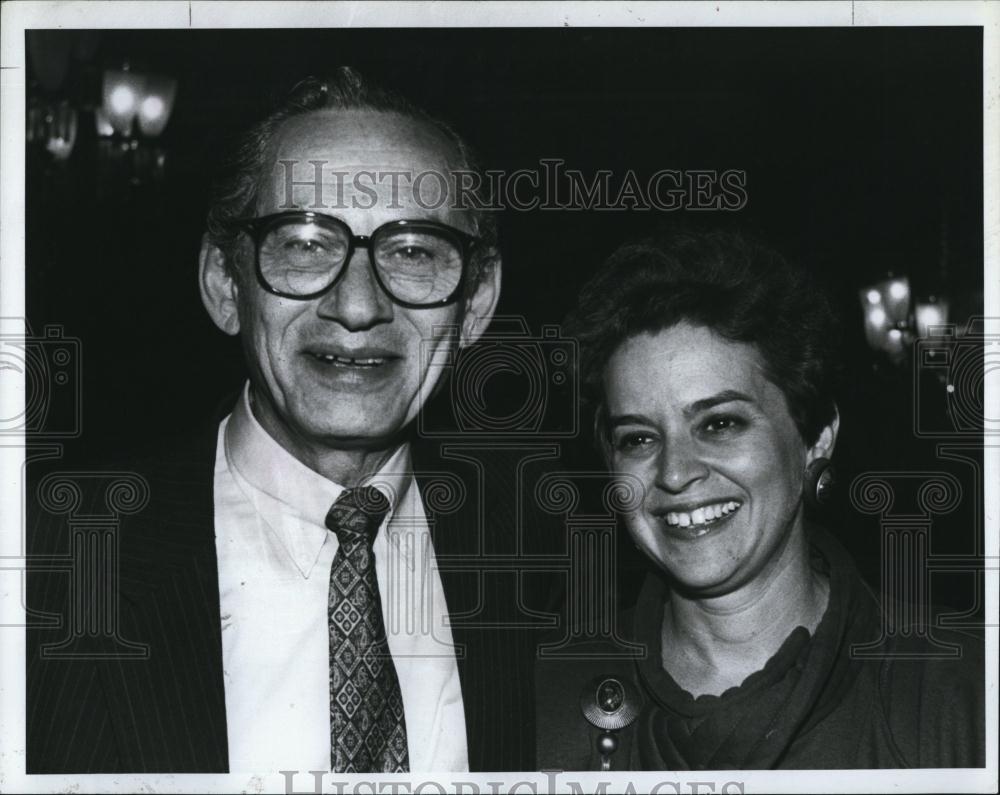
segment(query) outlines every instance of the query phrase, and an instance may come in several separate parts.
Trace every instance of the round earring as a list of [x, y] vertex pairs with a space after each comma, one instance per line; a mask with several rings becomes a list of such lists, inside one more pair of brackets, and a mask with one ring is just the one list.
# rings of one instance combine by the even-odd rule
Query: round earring
[[827, 506], [831, 501], [836, 482], [835, 474], [829, 459], [822, 456], [811, 461], [806, 468], [805, 475], [804, 496], [810, 507], [818, 509]]

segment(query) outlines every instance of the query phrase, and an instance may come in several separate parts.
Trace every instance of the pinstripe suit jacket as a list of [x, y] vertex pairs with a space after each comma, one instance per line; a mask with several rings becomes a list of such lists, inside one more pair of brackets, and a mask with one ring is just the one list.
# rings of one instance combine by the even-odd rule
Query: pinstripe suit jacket
[[[27, 769], [29, 773], [164, 772], [228, 772], [227, 735], [214, 520], [213, 474], [217, 427], [213, 424], [172, 448], [116, 468], [118, 475], [91, 471], [29, 478], [28, 547]], [[556, 525], [515, 498], [515, 480], [532, 483], [515, 450], [505, 452], [487, 445], [413, 443], [413, 462], [429, 522], [451, 617], [465, 708], [471, 770], [534, 770], [534, 701], [533, 670], [536, 630], [527, 627], [519, 605], [545, 610], [554, 604], [550, 577], [483, 572], [483, 555], [515, 555], [552, 536]], [[69, 595], [92, 591], [94, 579], [111, 574], [111, 598], [105, 603]], [[128, 487], [111, 486], [124, 470], [140, 476], [123, 479], [139, 490], [148, 485], [148, 503], [139, 511]], [[118, 519], [100, 519], [112, 502], [119, 510]]]

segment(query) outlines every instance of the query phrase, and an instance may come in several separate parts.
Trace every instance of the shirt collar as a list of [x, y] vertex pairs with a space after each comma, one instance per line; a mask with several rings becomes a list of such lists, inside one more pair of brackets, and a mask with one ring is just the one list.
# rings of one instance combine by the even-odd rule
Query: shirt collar
[[[229, 419], [225, 432], [225, 453], [228, 464], [252, 488], [263, 495], [263, 500], [252, 500], [274, 531], [302, 573], [307, 577], [329, 533], [325, 525], [326, 514], [346, 488], [319, 474], [294, 457], [266, 431], [253, 414], [250, 402], [250, 386], [248, 382]], [[411, 568], [415, 565], [411, 544], [401, 543], [400, 537], [404, 532], [427, 528], [420, 501], [411, 487], [414, 479], [408, 443], [402, 443], [376, 473], [361, 484], [375, 486], [388, 497], [390, 510], [382, 526]], [[297, 533], [288, 522], [270, 520], [272, 512], [302, 520], [293, 524], [302, 530]], [[275, 511], [268, 511], [266, 503], [276, 502]]]

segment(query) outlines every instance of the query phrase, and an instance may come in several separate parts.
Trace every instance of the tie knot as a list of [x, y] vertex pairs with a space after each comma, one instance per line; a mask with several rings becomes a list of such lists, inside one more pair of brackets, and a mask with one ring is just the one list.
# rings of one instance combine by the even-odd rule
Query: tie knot
[[335, 533], [342, 544], [355, 543], [363, 541], [371, 545], [384, 518], [390, 508], [388, 499], [379, 489], [369, 486], [345, 490], [330, 509], [326, 517], [326, 527]]

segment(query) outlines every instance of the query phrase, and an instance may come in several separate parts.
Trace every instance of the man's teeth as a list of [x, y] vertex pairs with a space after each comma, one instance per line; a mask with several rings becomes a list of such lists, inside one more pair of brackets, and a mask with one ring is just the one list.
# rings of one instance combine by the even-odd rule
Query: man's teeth
[[688, 527], [709, 524], [724, 516], [733, 512], [740, 507], [740, 503], [732, 501], [699, 507], [691, 512], [670, 512], [666, 514], [666, 523], [672, 526]]
[[357, 358], [345, 357], [329, 354], [312, 354], [318, 359], [327, 363], [356, 366], [376, 366], [384, 363], [386, 359], [373, 357], [365, 358]]

